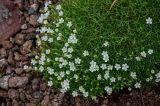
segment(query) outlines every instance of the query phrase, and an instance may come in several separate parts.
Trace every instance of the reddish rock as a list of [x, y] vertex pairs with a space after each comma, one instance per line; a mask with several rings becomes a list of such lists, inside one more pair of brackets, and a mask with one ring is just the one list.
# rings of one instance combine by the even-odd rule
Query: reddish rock
[[27, 84], [28, 82], [28, 77], [13, 77], [9, 79], [9, 87], [21, 87]]
[[8, 12], [6, 15], [5, 21], [3, 18], [1, 13], [1, 16], [0, 14], [1, 19], [0, 26], [0, 36], [1, 40], [0, 38], [0, 43], [6, 39], [13, 35], [20, 30], [21, 26], [22, 22], [23, 24], [23, 19], [19, 12], [15, 7], [14, 3], [10, 0], [0, 0], [0, 6], [1, 8], [5, 8]]

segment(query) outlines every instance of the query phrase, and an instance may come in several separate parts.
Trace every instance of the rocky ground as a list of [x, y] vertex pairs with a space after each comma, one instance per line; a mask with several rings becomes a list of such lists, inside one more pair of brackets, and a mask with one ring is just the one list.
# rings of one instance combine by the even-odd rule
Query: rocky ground
[[[18, 23], [11, 23], [19, 28], [15, 29], [17, 27], [9, 27], [11, 24], [5, 24], [9, 21], [6, 19], [2, 20], [2, 16], [0, 16], [2, 22], [0, 22], [0, 31], [0, 38], [1, 38], [0, 43], [0, 81], [0, 106], [160, 106], [160, 87], [155, 87], [154, 89], [147, 91], [138, 91], [134, 90], [130, 92], [128, 91], [124, 91], [117, 94], [113, 94], [112, 96], [104, 98], [98, 98], [94, 101], [89, 99], [78, 97], [74, 98], [68, 94], [63, 94], [54, 89], [47, 86], [47, 82], [44, 81], [41, 75], [31, 70], [23, 70], [24, 65], [29, 65], [29, 62], [32, 57], [31, 50], [35, 50], [35, 39], [36, 33], [35, 31], [38, 26], [37, 20], [39, 15], [39, 12], [44, 2], [43, 0], [14, 0], [15, 9], [16, 15], [19, 10], [19, 18], [13, 17], [8, 15], [7, 19], [8, 18], [12, 17], [12, 21], [16, 19], [22, 20]], [[5, 39], [8, 38], [7, 40], [3, 40], [5, 32], [11, 31], [9, 30], [16, 30], [5, 36]], [[3, 26], [10, 28], [8, 29], [3, 29], [3, 31], [1, 27]], [[4, 4], [1, 0], [0, 4]], [[7, 1], [10, 2], [10, 0]]]

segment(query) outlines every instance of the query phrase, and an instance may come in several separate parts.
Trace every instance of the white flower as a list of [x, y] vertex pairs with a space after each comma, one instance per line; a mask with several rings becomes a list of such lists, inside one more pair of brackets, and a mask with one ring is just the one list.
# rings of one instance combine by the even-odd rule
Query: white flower
[[24, 65], [23, 69], [25, 70], [29, 68], [27, 65]]
[[48, 81], [48, 86], [51, 86], [49, 87], [53, 86], [53, 82], [52, 81]]
[[108, 70], [112, 70], [113, 68], [113, 66], [112, 65], [108, 65], [107, 68]]
[[106, 80], [110, 77], [109, 75], [109, 71], [106, 71], [104, 77]]
[[64, 12], [63, 14], [63, 11], [59, 11], [59, 16], [63, 16]]
[[142, 57], [146, 57], [146, 55], [145, 51], [144, 51], [140, 53]]
[[62, 82], [61, 83], [62, 89], [67, 90], [70, 88], [70, 81], [67, 79]]
[[68, 54], [67, 57], [70, 58], [73, 56], [70, 54]]
[[48, 73], [51, 75], [55, 74], [54, 73], [54, 69], [51, 69], [49, 66], [48, 68]]
[[63, 68], [64, 65], [63, 64], [59, 64], [59, 67], [60, 69]]
[[106, 64], [102, 64], [101, 67], [103, 70], [107, 69], [107, 68]]
[[55, 61], [59, 61], [59, 58], [57, 57], [55, 57]]
[[31, 62], [32, 65], [34, 65], [38, 62], [34, 59], [32, 59]]
[[[56, 24], [57, 29], [60, 25], [60, 23], [56, 23]], [[57, 30], [57, 32], [58, 32], [58, 31]]]
[[56, 32], [60, 31], [56, 28], [55, 31]]
[[115, 64], [115, 66], [113, 66], [117, 69], [115, 70], [119, 70], [121, 68], [120, 64]]
[[61, 5], [57, 5], [56, 8], [56, 10], [61, 10], [62, 9]]
[[62, 65], [66, 66], [68, 63], [68, 61], [67, 60], [63, 60]]
[[46, 54], [50, 54], [50, 49], [47, 49], [46, 52]]
[[69, 62], [70, 69], [71, 71], [75, 71], [76, 69], [75, 64], [73, 62]]
[[153, 54], [153, 50], [151, 49], [149, 49], [148, 52], [148, 54]]
[[67, 69], [66, 74], [69, 75], [70, 73], [69, 69], [68, 71]]
[[133, 79], [136, 79], [137, 77], [136, 72], [131, 72], [130, 75]]
[[97, 79], [100, 80], [102, 79], [101, 74], [98, 74]]
[[79, 78], [78, 75], [74, 74], [74, 78], [77, 80]]
[[74, 44], [78, 42], [78, 39], [77, 39], [75, 34], [71, 33], [71, 34], [68, 39], [68, 43], [73, 43]]
[[107, 86], [106, 85], [105, 89], [108, 95], [111, 95], [112, 91], [112, 88]]
[[83, 92], [83, 96], [86, 97], [88, 97], [88, 92]]
[[75, 29], [74, 28], [73, 33], [77, 33], [77, 30]]
[[65, 75], [65, 72], [60, 72], [60, 76], [62, 79]]
[[42, 66], [39, 67], [40, 72], [43, 72], [44, 71], [44, 67]]
[[49, 38], [48, 40], [50, 44], [51, 43], [53, 42], [53, 38]]
[[152, 69], [151, 72], [153, 75], [155, 72], [155, 70]]
[[72, 22], [68, 22], [67, 25], [69, 28], [72, 26]]
[[90, 68], [88, 69], [92, 72], [98, 71], [99, 69], [99, 67], [95, 61], [91, 61], [90, 64]]
[[86, 49], [83, 53], [84, 56], [88, 56], [89, 54], [89, 53]]
[[61, 36], [58, 36], [57, 39], [58, 41], [61, 40]]
[[102, 45], [106, 47], [109, 46], [109, 42], [105, 41], [106, 42]]
[[48, 39], [48, 37], [47, 36], [43, 36], [41, 39], [44, 41], [47, 41]]
[[82, 85], [81, 87], [80, 85], [79, 90], [81, 92], [85, 92], [85, 90]]
[[134, 88], [140, 88], [141, 86], [141, 84], [137, 82], [134, 86], [136, 87]]
[[62, 50], [63, 53], [66, 53], [67, 51], [67, 47], [63, 47]]
[[129, 67], [126, 63], [124, 64], [122, 64], [122, 70], [127, 71]]
[[107, 51], [103, 51], [102, 53], [103, 59], [106, 63], [107, 62], [109, 61], [109, 56]]
[[138, 56], [134, 58], [138, 61], [141, 61], [141, 57]]
[[73, 52], [73, 48], [71, 46], [69, 49], [68, 47], [68, 52], [71, 53]]
[[112, 77], [110, 79], [111, 82], [115, 82], [116, 80], [116, 78]]
[[67, 43], [65, 43], [65, 47], [68, 47], [70, 45]]
[[64, 19], [62, 18], [61, 19], [60, 17], [59, 22], [61, 25], [64, 21]]
[[130, 91], [133, 89], [130, 87], [127, 89]]
[[81, 63], [81, 59], [80, 58], [76, 58], [75, 60], [75, 64], [80, 64]]
[[72, 93], [73, 97], [79, 96], [78, 95], [77, 91], [73, 91]]
[[152, 18], [148, 17], [146, 20], [146, 24], [152, 24]]
[[47, 20], [44, 20], [43, 23], [44, 24], [46, 25], [48, 22]]
[[122, 78], [123, 77], [121, 77], [116, 78], [118, 79], [119, 82]]

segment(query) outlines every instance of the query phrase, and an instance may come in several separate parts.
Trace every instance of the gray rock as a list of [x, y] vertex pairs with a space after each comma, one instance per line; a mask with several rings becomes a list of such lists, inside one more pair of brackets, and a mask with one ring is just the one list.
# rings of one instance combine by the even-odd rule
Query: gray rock
[[23, 73], [23, 68], [16, 68], [15, 70], [16, 74], [20, 75], [21, 74]]
[[20, 94], [20, 100], [24, 102], [26, 101], [26, 96], [22, 91]]
[[0, 59], [0, 68], [6, 67], [8, 64], [6, 59]]
[[14, 99], [19, 99], [19, 92], [17, 90], [13, 89], [9, 89], [8, 94], [9, 98]]
[[42, 99], [43, 98], [43, 94], [39, 91], [35, 91], [37, 92], [34, 92], [32, 96], [34, 97], [32, 98], [38, 99]]
[[21, 87], [27, 84], [29, 80], [28, 77], [11, 77], [9, 80], [9, 87]]
[[7, 53], [5, 48], [1, 48], [0, 51], [0, 58], [3, 58], [7, 56]]
[[1, 78], [0, 79], [0, 88], [7, 90], [8, 90], [8, 83], [10, 76], [11, 75], [6, 75], [8, 76], [5, 76]]

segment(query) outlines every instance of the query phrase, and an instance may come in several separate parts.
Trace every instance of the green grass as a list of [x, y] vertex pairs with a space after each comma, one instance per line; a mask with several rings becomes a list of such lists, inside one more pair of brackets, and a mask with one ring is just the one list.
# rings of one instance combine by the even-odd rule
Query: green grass
[[[78, 91], [80, 86], [83, 86], [88, 93], [90, 97], [95, 96], [102, 95], [106, 92], [104, 88], [107, 86], [111, 87], [114, 91], [118, 91], [126, 87], [134, 87], [135, 83], [140, 82], [141, 86], [146, 88], [151, 85], [155, 84], [155, 74], [159, 73], [160, 65], [160, 0], [120, 0], [109, 10], [112, 3], [111, 0], [65, 0], [59, 3], [63, 6], [64, 20], [72, 21], [73, 26], [70, 30], [66, 26], [67, 21], [65, 21], [63, 25], [58, 28], [62, 35], [62, 40], [58, 41], [56, 40], [57, 36], [57, 33], [51, 34], [44, 34], [55, 39], [51, 45], [47, 42], [43, 42], [42, 46], [41, 53], [48, 49], [52, 50], [51, 51], [50, 55], [45, 55], [52, 60], [50, 62], [45, 64], [44, 66], [46, 70], [43, 73], [47, 80], [52, 78], [54, 88], [61, 88], [61, 82], [66, 79], [70, 79], [70, 87], [67, 91], [71, 92], [76, 90], [80, 94], [84, 94]], [[72, 72], [60, 80], [58, 80], [56, 75], [49, 75], [46, 67], [50, 67], [54, 68], [57, 73], [64, 72], [71, 69], [67, 66], [61, 69], [58, 67], [59, 63], [55, 61], [55, 57], [63, 57], [64, 55], [61, 50], [70, 35], [71, 31], [76, 28], [77, 32], [76, 36], [78, 40], [78, 44], [71, 44], [74, 50], [72, 54], [73, 57], [70, 59], [64, 58], [68, 61], [72, 61], [73, 62], [75, 58], [80, 57], [82, 61], [81, 65], [77, 65], [77, 71]], [[99, 71], [93, 72], [89, 71], [90, 64], [89, 64], [92, 60], [96, 61], [99, 66], [104, 62], [101, 54], [103, 51], [107, 51], [109, 56], [109, 62], [105, 63], [108, 65], [123, 64], [127, 63], [129, 65], [129, 69], [126, 71], [120, 70], [118, 71], [114, 69], [110, 71], [110, 78], [112, 77], [116, 78], [116, 82], [110, 82], [110, 79], [106, 80], [97, 80], [97, 75], [99, 74], [104, 75], [107, 70], [103, 70], [99, 67]], [[56, 29], [55, 25], [51, 24], [55, 21], [59, 19], [59, 17], [55, 9], [55, 6], [52, 5], [49, 7], [51, 14], [48, 19], [49, 23], [47, 25], [43, 25], [51, 28], [52, 29]], [[148, 49], [153, 49], [153, 55], [148, 55], [139, 62], [136, 61], [135, 57], [139, 56], [142, 51], [148, 52]], [[151, 25], [145, 23], [148, 16], [152, 18], [153, 22]], [[87, 57], [82, 56], [83, 50], [88, 50], [90, 55]], [[130, 75], [131, 72], [137, 72], [137, 79], [133, 79]], [[105, 41], [109, 41], [109, 47], [104, 47], [102, 46]], [[73, 77], [74, 74], [78, 75], [79, 79], [75, 80]], [[146, 78], [153, 77], [149, 82], [146, 82]], [[117, 78], [122, 76], [122, 79], [118, 81]], [[155, 70], [155, 73], [151, 73], [151, 70]], [[38, 68], [41, 65], [37, 65]]]

